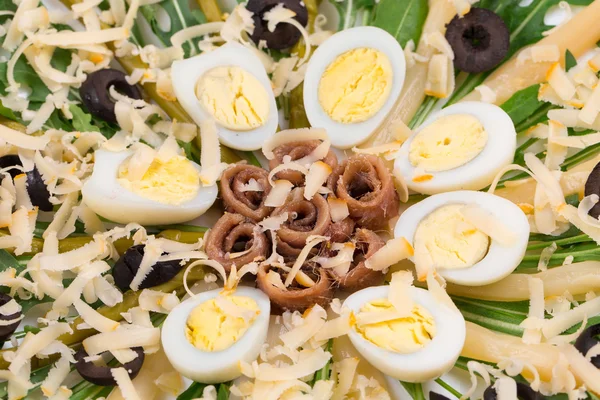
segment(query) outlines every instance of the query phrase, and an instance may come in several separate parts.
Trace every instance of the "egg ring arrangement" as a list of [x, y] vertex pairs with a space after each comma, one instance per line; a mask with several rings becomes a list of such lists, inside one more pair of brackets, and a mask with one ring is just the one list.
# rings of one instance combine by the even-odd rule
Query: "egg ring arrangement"
[[[3, 3], [0, 10], [0, 349], [0, 398], [5, 399], [283, 399], [596, 399], [600, 394], [600, 52], [600, 0], [574, 2], [445, 0], [416, 1], [250, 0], [225, 10], [214, 0], [190, 2], [65, 0], [62, 13], [35, 0]], [[325, 14], [337, 11], [335, 31]]]

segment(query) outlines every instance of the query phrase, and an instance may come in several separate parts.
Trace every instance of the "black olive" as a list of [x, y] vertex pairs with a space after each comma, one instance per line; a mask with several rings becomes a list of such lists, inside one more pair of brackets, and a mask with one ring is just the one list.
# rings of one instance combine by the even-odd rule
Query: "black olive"
[[[90, 361], [85, 362], [85, 358], [89, 356], [83, 347], [75, 354], [76, 363], [75, 367], [82, 378], [96, 385], [103, 386], [116, 386], [117, 384], [111, 372], [112, 367], [104, 366], [99, 366]], [[122, 366], [128, 373], [131, 379], [134, 379], [138, 374], [143, 364], [145, 356], [142, 347], [135, 347], [130, 349], [137, 353], [137, 357], [131, 361]]]
[[[6, 155], [0, 158], [0, 169], [3, 169], [15, 166], [19, 166], [22, 167], [22, 163], [18, 155]], [[18, 175], [22, 173], [21, 169], [15, 168], [10, 169], [6, 172], [14, 179]]]
[[[39, 171], [35, 168], [31, 171], [26, 172], [27, 179], [26, 184], [27, 191], [30, 197], [33, 206], [37, 206], [41, 211], [53, 211], [53, 205], [49, 202], [50, 194]], [[0, 158], [0, 169], [7, 168], [13, 166], [23, 166], [19, 156], [15, 155], [7, 155]], [[19, 169], [15, 168], [7, 171], [13, 179], [23, 172]]]
[[[528, 385], [524, 383], [517, 382], [517, 395], [518, 399], [523, 400], [544, 400], [547, 398], [540, 393], [535, 391]], [[490, 386], [484, 391], [483, 400], [497, 400], [497, 393], [494, 387]]]
[[[575, 342], [574, 347], [585, 356], [589, 350], [600, 341], [598, 337], [600, 334], [600, 323], [588, 327], [581, 333]], [[600, 356], [596, 356], [591, 359], [591, 362], [595, 367], [600, 369]]]
[[473, 8], [463, 17], [455, 16], [447, 26], [445, 37], [454, 51], [454, 66], [459, 70], [471, 73], [478, 73], [488, 71], [500, 64], [508, 53], [510, 42], [510, 33], [503, 20], [491, 10], [480, 8]]
[[102, 69], [88, 75], [87, 78], [81, 86], [79, 91], [82, 102], [91, 114], [108, 122], [117, 123], [115, 112], [115, 103], [109, 92], [110, 87], [113, 85], [116, 91], [129, 97], [135, 99], [141, 99], [141, 91], [135, 86], [129, 85], [125, 79], [126, 75], [122, 72], [114, 69]]
[[53, 211], [53, 205], [49, 200], [50, 194], [44, 181], [38, 169], [34, 167], [34, 169], [26, 173], [27, 177], [27, 191], [30, 197], [31, 201], [33, 205], [38, 207], [42, 211]]
[[[144, 245], [137, 245], [129, 248], [120, 258], [115, 264], [112, 270], [112, 274], [114, 278], [116, 286], [123, 292], [127, 291], [134, 277], [138, 270], [144, 254]], [[153, 265], [151, 271], [140, 284], [139, 289], [149, 288], [169, 281], [182, 269], [181, 260], [172, 260], [157, 263]]]
[[[595, 194], [600, 196], [600, 163], [598, 163], [593, 169], [587, 179], [584, 192], [585, 196]], [[589, 215], [597, 219], [600, 215], [600, 201], [589, 211]]]
[[[8, 340], [20, 324], [20, 321], [7, 325], [0, 325], [0, 349], [6, 340]], [[20, 311], [13, 314], [8, 315], [4, 315], [0, 314], [0, 320], [5, 321], [9, 321], [14, 320], [20, 317], [22, 313]], [[4, 293], [0, 293], [0, 307], [12, 300], [12, 297]]]
[[447, 396], [434, 392], [430, 392], [429, 400], [450, 400]]
[[253, 13], [254, 26], [254, 30], [250, 38], [258, 45], [261, 40], [265, 40], [267, 48], [279, 50], [289, 48], [295, 45], [301, 37], [300, 31], [293, 25], [286, 23], [278, 23], [274, 32], [270, 32], [267, 27], [268, 23], [263, 18], [265, 13], [269, 11], [282, 2], [284, 7], [296, 13], [294, 19], [298, 21], [301, 25], [306, 26], [308, 19], [308, 12], [303, 2], [299, 0], [249, 0], [246, 6], [247, 9]]

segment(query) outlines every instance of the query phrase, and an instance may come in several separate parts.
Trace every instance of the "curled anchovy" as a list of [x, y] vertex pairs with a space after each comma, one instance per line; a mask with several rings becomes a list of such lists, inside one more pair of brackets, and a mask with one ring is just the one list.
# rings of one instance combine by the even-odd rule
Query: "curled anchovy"
[[[258, 227], [254, 222], [240, 214], [225, 213], [217, 222], [208, 234], [205, 245], [205, 250], [209, 258], [217, 261], [224, 266], [228, 272], [233, 264], [240, 267], [257, 259], [266, 259], [271, 246], [266, 236]], [[237, 258], [236, 253], [240, 255]]]
[[[289, 156], [291, 161], [296, 161], [305, 157], [312, 153], [316, 147], [320, 145], [322, 141], [316, 140], [311, 140], [309, 141], [299, 141], [282, 144], [273, 150], [275, 157], [269, 163], [269, 168], [272, 169], [284, 163], [284, 157]], [[304, 178], [303, 174], [297, 171], [289, 170], [284, 170], [276, 174], [277, 179], [284, 179], [289, 181], [296, 185], [300, 185], [304, 183]], [[338, 161], [336, 155], [330, 150], [322, 161], [332, 167], [332, 169], [338, 165]]]
[[[227, 211], [240, 214], [252, 220], [257, 222], [267, 217], [274, 208], [263, 205], [271, 189], [271, 186], [268, 181], [268, 172], [261, 168], [255, 166], [243, 164], [235, 164], [224, 171], [220, 183], [221, 195]], [[264, 191], [244, 191], [243, 187], [251, 181], [253, 178]]]

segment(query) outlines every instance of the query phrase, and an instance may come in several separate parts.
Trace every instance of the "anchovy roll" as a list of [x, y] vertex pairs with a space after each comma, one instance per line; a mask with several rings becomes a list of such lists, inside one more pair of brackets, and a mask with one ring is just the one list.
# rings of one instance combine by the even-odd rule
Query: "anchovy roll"
[[353, 292], [360, 290], [367, 287], [379, 285], [383, 283], [384, 275], [381, 271], [375, 271], [365, 266], [365, 261], [381, 248], [385, 245], [385, 241], [378, 236], [375, 232], [367, 229], [358, 229], [353, 238], [355, 245], [354, 259], [347, 274], [343, 276], [339, 276], [332, 272], [332, 275], [337, 282], [342, 290]]
[[271, 186], [268, 180], [268, 172], [261, 168], [255, 166], [244, 164], [235, 164], [224, 171], [220, 183], [221, 195], [227, 211], [240, 214], [257, 222], [263, 219], [269, 215], [274, 208], [263, 205], [270, 191]]
[[272, 215], [276, 216], [284, 213], [288, 214], [287, 220], [283, 222], [277, 233], [279, 240], [278, 246], [282, 250], [281, 254], [290, 256], [299, 254], [300, 250], [305, 246], [307, 238], [314, 235], [324, 235], [331, 224], [329, 205], [324, 197], [318, 194], [308, 201], [304, 197], [304, 188], [294, 188], [290, 194], [284, 205], [275, 209]]
[[336, 196], [347, 203], [351, 218], [353, 218], [359, 226], [371, 229], [378, 229], [386, 226], [390, 218], [397, 217], [399, 210], [399, 199], [393, 183], [393, 178], [381, 159], [375, 156], [359, 154], [351, 157], [338, 167], [329, 181], [330, 188], [334, 191]]
[[266, 259], [270, 248], [269, 241], [264, 233], [260, 231], [255, 223], [242, 215], [238, 214], [225, 213], [216, 223], [210, 231], [206, 240], [205, 247], [206, 253], [211, 260], [215, 260], [224, 266], [228, 272], [233, 264], [240, 267], [253, 261], [258, 258]]
[[[310, 140], [308, 141], [298, 141], [286, 143], [279, 146], [273, 150], [275, 157], [269, 161], [269, 167], [271, 170], [284, 163], [284, 157], [289, 156], [291, 161], [298, 161], [312, 153], [322, 142], [319, 140]], [[303, 174], [297, 171], [289, 170], [284, 170], [276, 174], [277, 179], [282, 179], [290, 181], [295, 185], [299, 185], [303, 184], [304, 180]], [[336, 155], [330, 149], [322, 161], [332, 167], [332, 169], [337, 168], [338, 162]]]
[[349, 241], [353, 234], [356, 223], [352, 219], [348, 217], [340, 221], [332, 223], [330, 225], [324, 234], [326, 236], [330, 238], [330, 242], [340, 243]]
[[[273, 309], [275, 313], [280, 313], [284, 311], [298, 311], [302, 312], [316, 304], [326, 307], [330, 303], [333, 298], [335, 290], [335, 286], [333, 281], [324, 269], [315, 267], [301, 270], [308, 279], [305, 283], [303, 279], [296, 278], [287, 288], [283, 284], [288, 274], [282, 270], [268, 265], [262, 265], [258, 270], [256, 280], [258, 288], [268, 295], [271, 301]], [[271, 275], [275, 274], [275, 280]]]

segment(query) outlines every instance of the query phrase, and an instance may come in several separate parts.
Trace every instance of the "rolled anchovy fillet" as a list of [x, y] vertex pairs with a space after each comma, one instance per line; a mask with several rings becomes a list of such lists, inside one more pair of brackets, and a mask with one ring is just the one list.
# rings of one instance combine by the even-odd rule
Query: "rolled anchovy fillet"
[[392, 176], [381, 159], [375, 156], [359, 154], [351, 157], [342, 164], [338, 166], [328, 181], [328, 186], [334, 191], [336, 196], [347, 203], [351, 218], [355, 220], [358, 225], [370, 229], [380, 229], [386, 227], [389, 220], [397, 216], [399, 212], [399, 198], [395, 188]]
[[[272, 169], [284, 163], [283, 158], [288, 155], [293, 162], [307, 156], [314, 151], [315, 148], [321, 144], [321, 140], [311, 140], [309, 141], [299, 141], [286, 143], [279, 146], [273, 150], [275, 158], [269, 161], [269, 168]], [[287, 170], [276, 173], [276, 178], [290, 181], [296, 186], [304, 184], [304, 175], [297, 171]], [[322, 161], [323, 161], [334, 169], [338, 164], [337, 156], [330, 150]]]
[[[335, 291], [335, 286], [333, 281], [324, 269], [320, 268], [315, 268], [303, 271], [313, 278], [315, 284], [311, 287], [304, 287], [299, 285], [295, 282], [285, 289], [280, 288], [275, 286], [267, 279], [267, 275], [271, 267], [267, 265], [263, 265], [259, 268], [256, 279], [258, 288], [268, 295], [272, 304], [272, 309], [276, 314], [286, 311], [298, 311], [302, 312], [316, 304], [327, 307], [333, 298]], [[282, 275], [282, 281], [285, 281], [285, 275]], [[281, 273], [281, 270], [274, 269], [276, 272]]]
[[329, 206], [325, 198], [317, 193], [310, 201], [304, 198], [304, 188], [294, 188], [290, 194], [284, 205], [275, 209], [272, 214], [274, 216], [280, 215], [284, 213], [288, 213], [288, 218], [277, 231], [278, 240], [278, 247], [281, 251], [281, 254], [291, 256], [299, 254], [302, 248], [305, 246], [307, 238], [314, 235], [324, 235], [327, 231], [331, 224], [331, 220]]
[[228, 273], [234, 263], [238, 268], [257, 259], [263, 259], [267, 258], [270, 248], [269, 241], [264, 233], [260, 231], [255, 223], [242, 215], [238, 214], [225, 213], [216, 223], [209, 233], [205, 245], [205, 250], [209, 259], [217, 261], [224, 266]]
[[[221, 195], [227, 211], [240, 214], [254, 221], [258, 222], [270, 215], [273, 208], [265, 206], [264, 203], [271, 189], [271, 186], [268, 180], [268, 172], [261, 168], [255, 166], [243, 164], [235, 164], [224, 171], [220, 183]], [[249, 183], [252, 178], [256, 181], [263, 191], [244, 191], [244, 186]]]
[[339, 243], [346, 242], [350, 240], [354, 231], [356, 223], [349, 217], [337, 222], [332, 222], [324, 234], [326, 236], [330, 238], [329, 242]]
[[340, 288], [345, 291], [354, 292], [367, 287], [381, 285], [384, 279], [384, 274], [380, 271], [375, 271], [365, 266], [365, 261], [381, 248], [385, 245], [385, 241], [378, 236], [375, 232], [367, 229], [358, 229], [354, 235], [353, 240], [356, 246], [353, 263], [351, 264], [349, 272], [343, 276], [336, 275], [332, 270], [331, 274], [338, 284]]

